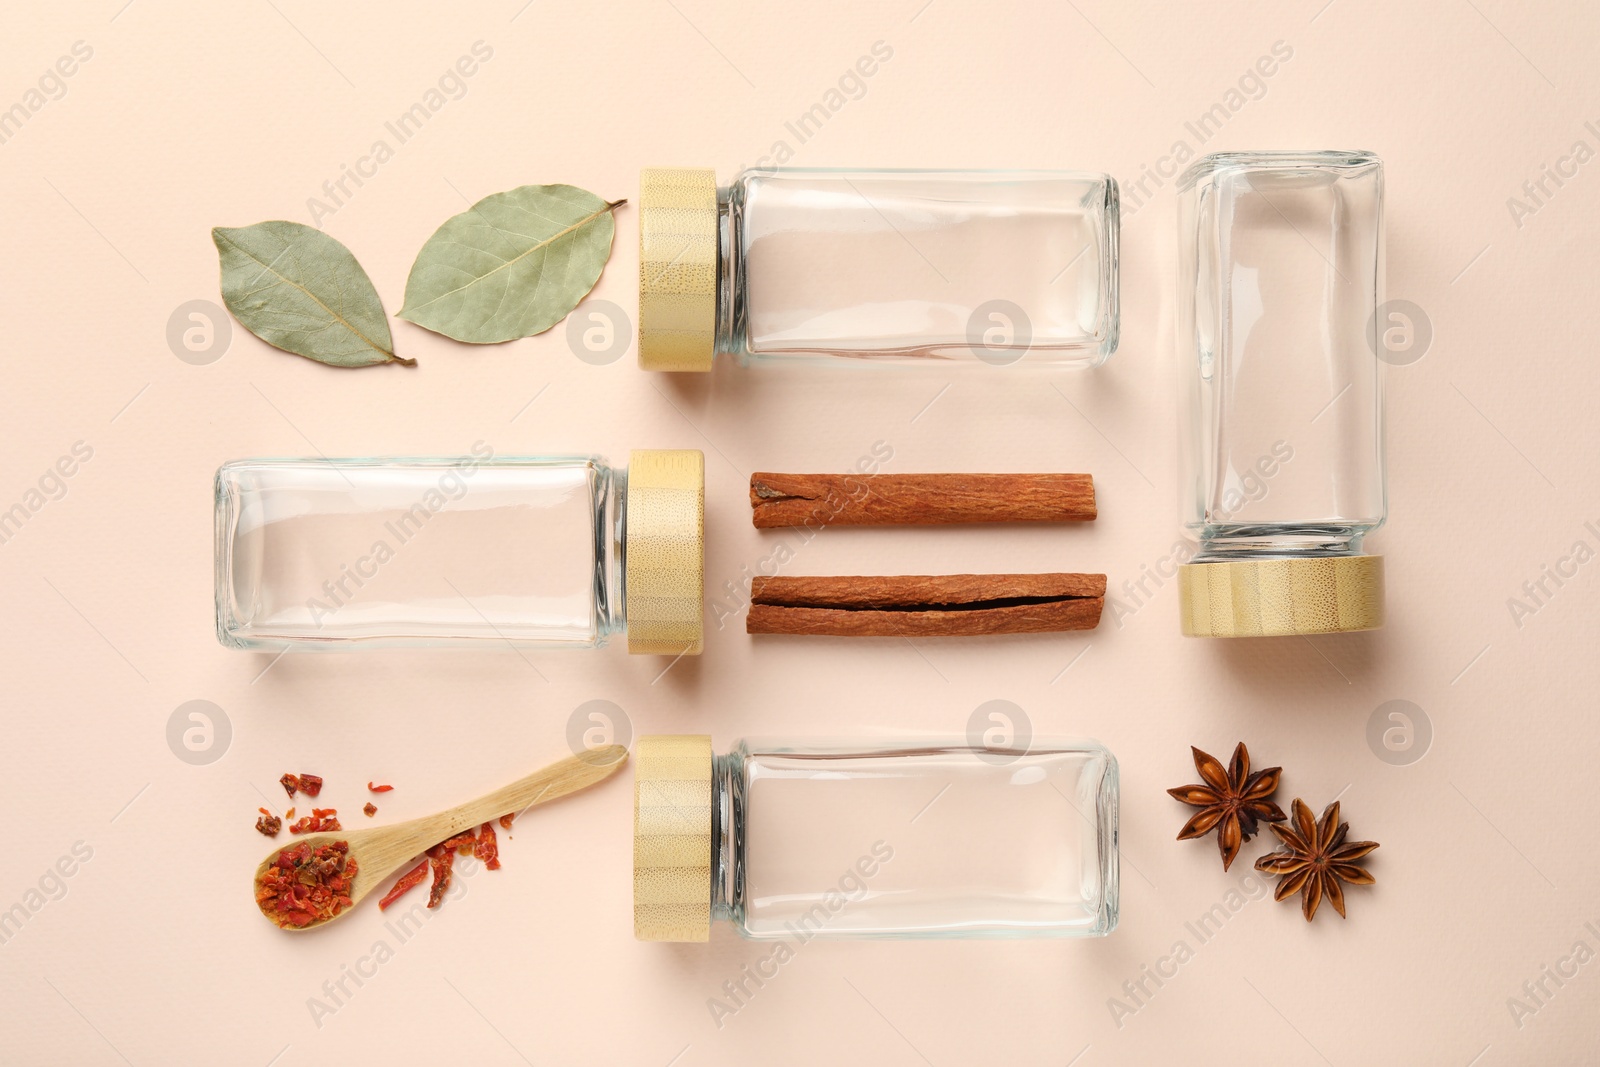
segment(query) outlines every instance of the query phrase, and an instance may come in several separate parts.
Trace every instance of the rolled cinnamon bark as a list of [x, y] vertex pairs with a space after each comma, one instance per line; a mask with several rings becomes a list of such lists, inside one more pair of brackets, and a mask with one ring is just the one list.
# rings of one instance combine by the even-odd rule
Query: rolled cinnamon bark
[[1107, 578], [1102, 574], [1051, 573], [1010, 575], [755, 577], [747, 620], [748, 633], [847, 636], [963, 636], [1080, 630], [1097, 627], [1103, 606]]
[[759, 528], [842, 525], [937, 524], [1003, 522], [1068, 522], [1093, 520], [1097, 515], [1092, 475], [1084, 474], [786, 474], [759, 472], [751, 476], [750, 495], [754, 525]]

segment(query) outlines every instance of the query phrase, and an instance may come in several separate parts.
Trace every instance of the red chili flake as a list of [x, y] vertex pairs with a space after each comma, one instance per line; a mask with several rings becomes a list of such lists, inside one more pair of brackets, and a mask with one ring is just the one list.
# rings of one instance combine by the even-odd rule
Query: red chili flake
[[473, 854], [479, 860], [490, 870], [498, 870], [501, 866], [498, 857], [498, 851], [496, 834], [492, 823], [485, 821], [480, 830]]
[[291, 806], [286, 813], [285, 819], [292, 821], [294, 820], [296, 811], [295, 807]]
[[499, 817], [499, 824], [502, 829], [510, 830], [516, 813], [509, 813]]
[[256, 821], [256, 829], [265, 836], [276, 837], [282, 828], [282, 820], [263, 807], [258, 809], [262, 816]]
[[367, 787], [370, 792], [377, 793], [385, 793], [393, 790], [395, 786], [388, 784], [377, 785], [369, 780]]
[[416, 867], [402, 876], [379, 902], [379, 910], [386, 910], [392, 903], [411, 889], [420, 884], [427, 875], [430, 867], [430, 859], [424, 858]]
[[298, 792], [302, 792], [309, 796], [314, 798], [319, 795], [323, 785], [323, 779], [319, 776], [308, 774], [296, 775], [292, 773], [286, 773], [279, 779], [291, 800]]
[[447, 852], [455, 851], [463, 856], [472, 853], [476, 845], [476, 837], [473, 831], [469, 830], [450, 838], [436, 846]]
[[428, 908], [437, 908], [441, 902], [447, 889], [450, 885], [455, 855], [454, 851], [441, 844], [428, 849], [428, 854], [433, 874], [433, 882], [431, 887]]
[[365, 815], [369, 818], [375, 816], [378, 810], [376, 805], [369, 801], [364, 806], [363, 810]]
[[313, 847], [308, 843], [297, 844], [280, 852], [272, 864], [258, 879], [256, 897], [260, 910], [281, 927], [303, 927], [335, 916], [353, 904], [349, 892], [358, 871], [358, 862], [348, 855], [348, 841], [337, 841]]
[[311, 832], [337, 832], [342, 829], [336, 816], [336, 809], [313, 808], [311, 816], [303, 816], [292, 824], [289, 829], [292, 834], [301, 834]]

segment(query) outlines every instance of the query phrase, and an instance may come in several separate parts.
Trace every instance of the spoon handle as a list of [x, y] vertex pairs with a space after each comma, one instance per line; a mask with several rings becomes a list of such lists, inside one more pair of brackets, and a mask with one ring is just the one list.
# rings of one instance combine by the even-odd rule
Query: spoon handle
[[628, 752], [623, 745], [610, 745], [587, 750], [583, 753], [567, 757], [487, 795], [443, 814], [454, 820], [445, 837], [461, 832], [509, 813], [517, 813], [536, 805], [549, 802], [608, 779], [626, 763]]
[[550, 802], [608, 779], [626, 764], [628, 753], [625, 745], [601, 746], [558, 761], [489, 794], [449, 810], [369, 833], [383, 835], [364, 847], [373, 875], [359, 879], [358, 891], [361, 896], [389, 872], [431, 846], [508, 813], [518, 813], [533, 806]]

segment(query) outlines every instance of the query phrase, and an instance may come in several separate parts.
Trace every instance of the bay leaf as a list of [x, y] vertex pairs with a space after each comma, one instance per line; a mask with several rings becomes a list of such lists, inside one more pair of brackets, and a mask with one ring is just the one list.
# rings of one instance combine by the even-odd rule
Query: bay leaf
[[567, 316], [596, 284], [610, 254], [615, 229], [612, 211], [626, 201], [610, 203], [581, 188], [559, 184], [525, 186], [488, 196], [441, 225], [419, 251], [408, 278], [404, 304], [397, 316], [459, 341], [482, 344], [503, 342], [544, 332]]
[[413, 367], [416, 361], [396, 356], [384, 306], [368, 275], [343, 243], [313, 227], [280, 219], [240, 228], [215, 227], [211, 232], [219, 254], [222, 296], [229, 310], [251, 332], [274, 347], [335, 367], [362, 367], [394, 362]]

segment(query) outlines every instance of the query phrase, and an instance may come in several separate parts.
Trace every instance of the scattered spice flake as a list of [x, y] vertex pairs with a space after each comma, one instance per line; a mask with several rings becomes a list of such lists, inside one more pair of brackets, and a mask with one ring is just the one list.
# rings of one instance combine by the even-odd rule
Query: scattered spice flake
[[508, 831], [510, 830], [516, 813], [513, 812], [500, 816], [498, 821], [501, 828]]
[[386, 910], [392, 903], [411, 889], [420, 884], [427, 875], [430, 867], [430, 860], [425, 857], [416, 867], [400, 877], [379, 902], [379, 910]]
[[282, 820], [264, 808], [258, 808], [260, 815], [256, 823], [256, 829], [265, 836], [276, 837], [282, 828]]
[[450, 884], [455, 852], [442, 844], [431, 847], [427, 853], [433, 874], [433, 881], [430, 892], [428, 908], [433, 909], [439, 906]]
[[368, 818], [374, 817], [378, 810], [376, 805], [369, 801], [364, 805], [363, 812]]
[[259, 877], [256, 897], [259, 908], [281, 928], [302, 927], [334, 917], [352, 904], [350, 890], [358, 871], [357, 861], [348, 855], [348, 841], [337, 841], [313, 847], [308, 843], [297, 844], [280, 852], [272, 865]]
[[476, 846], [476, 837], [474, 831], [469, 830], [448, 839], [439, 846], [447, 851], [454, 851], [462, 855], [472, 854]]
[[289, 829], [292, 834], [301, 834], [313, 832], [337, 832], [342, 829], [336, 816], [336, 809], [313, 808], [311, 816], [303, 816], [292, 824]]
[[298, 775], [286, 772], [279, 780], [285, 789], [290, 799], [293, 799], [297, 792], [304, 792], [307, 796], [315, 798], [319, 795], [323, 786], [323, 780], [320, 776], [309, 774], [302, 774]]
[[377, 793], [385, 793], [393, 790], [394, 786], [389, 784], [385, 784], [379, 785], [369, 781], [367, 787], [370, 792]]
[[490, 870], [497, 870], [501, 867], [498, 857], [498, 850], [496, 834], [492, 823], [486, 821], [481, 828], [472, 854]]
[[292, 822], [295, 818], [295, 813], [296, 811], [295, 807], [291, 806], [286, 813], [285, 818], [286, 819]]

